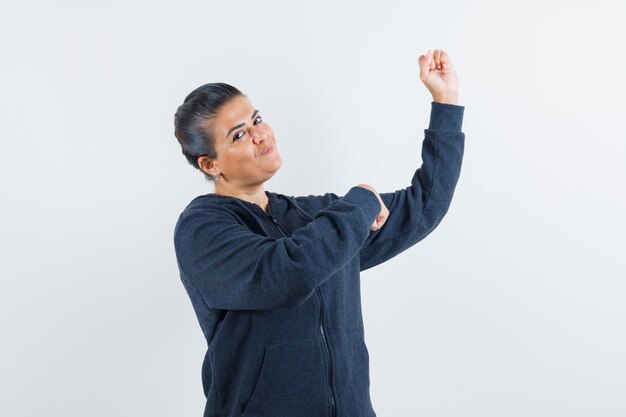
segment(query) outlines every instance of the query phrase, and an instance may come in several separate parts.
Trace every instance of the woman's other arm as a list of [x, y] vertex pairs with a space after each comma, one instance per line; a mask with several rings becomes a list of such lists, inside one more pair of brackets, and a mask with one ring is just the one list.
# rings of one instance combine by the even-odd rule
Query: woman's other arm
[[232, 310], [251, 310], [284, 308], [298, 305], [308, 297], [318, 286], [348, 263], [360, 250], [381, 207], [377, 195], [365, 188], [356, 185], [350, 189], [346, 195], [315, 214], [313, 221], [293, 233], [290, 237], [274, 238], [256, 234], [245, 226], [226, 210], [213, 206], [193, 208], [182, 213], [174, 229], [174, 243], [180, 275], [185, 285], [191, 285], [202, 297], [208, 307]]

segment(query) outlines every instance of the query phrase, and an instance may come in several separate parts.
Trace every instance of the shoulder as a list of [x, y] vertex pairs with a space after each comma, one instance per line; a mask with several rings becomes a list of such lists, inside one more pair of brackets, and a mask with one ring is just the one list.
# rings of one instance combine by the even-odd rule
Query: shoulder
[[245, 219], [254, 217], [250, 213], [250, 208], [245, 206], [252, 203], [243, 202], [242, 200], [211, 194], [196, 196], [184, 208], [179, 215], [174, 228], [174, 236], [185, 236], [196, 232], [200, 229], [217, 230], [227, 225], [234, 224], [244, 225], [248, 223]]

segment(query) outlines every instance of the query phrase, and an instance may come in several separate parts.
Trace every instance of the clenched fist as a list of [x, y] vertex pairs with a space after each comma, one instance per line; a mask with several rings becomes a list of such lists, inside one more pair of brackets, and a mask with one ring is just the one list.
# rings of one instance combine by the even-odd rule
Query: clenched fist
[[458, 95], [459, 91], [457, 75], [455, 70], [451, 63], [449, 55], [440, 49], [435, 49], [433, 53], [429, 49], [425, 55], [420, 55], [418, 59], [420, 70], [420, 80], [422, 81], [433, 96], [433, 101], [451, 104], [458, 104]]

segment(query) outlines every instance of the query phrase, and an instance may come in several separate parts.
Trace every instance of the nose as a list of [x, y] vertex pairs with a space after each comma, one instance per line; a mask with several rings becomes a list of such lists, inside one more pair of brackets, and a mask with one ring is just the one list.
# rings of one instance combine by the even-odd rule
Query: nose
[[256, 131], [258, 132], [254, 132], [253, 137], [253, 141], [258, 144], [264, 142], [266, 139], [266, 134], [262, 132]]

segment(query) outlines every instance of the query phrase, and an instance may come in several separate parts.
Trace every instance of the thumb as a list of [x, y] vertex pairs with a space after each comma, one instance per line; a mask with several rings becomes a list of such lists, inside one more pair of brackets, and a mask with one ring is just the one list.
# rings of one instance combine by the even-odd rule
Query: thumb
[[430, 65], [433, 58], [432, 50], [428, 50], [426, 55], [422, 55], [418, 58], [418, 62], [420, 70], [420, 78], [424, 83], [428, 79], [430, 72]]

